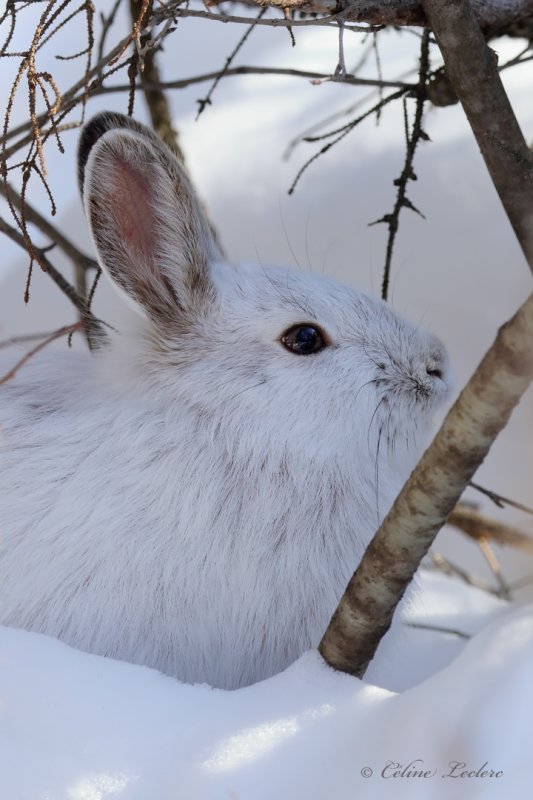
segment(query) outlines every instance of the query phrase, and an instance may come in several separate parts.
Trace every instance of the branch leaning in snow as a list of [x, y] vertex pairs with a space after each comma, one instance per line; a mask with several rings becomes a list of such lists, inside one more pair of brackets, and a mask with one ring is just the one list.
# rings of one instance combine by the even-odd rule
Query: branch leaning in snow
[[497, 435], [506, 425], [511, 413], [533, 378], [533, 293], [511, 320], [500, 329], [496, 339], [448, 415], [439, 432], [407, 482], [371, 543], [347, 588], [319, 646], [320, 653], [331, 667], [362, 677], [391, 621], [394, 610], [424, 556], [476, 470], [484, 459]]

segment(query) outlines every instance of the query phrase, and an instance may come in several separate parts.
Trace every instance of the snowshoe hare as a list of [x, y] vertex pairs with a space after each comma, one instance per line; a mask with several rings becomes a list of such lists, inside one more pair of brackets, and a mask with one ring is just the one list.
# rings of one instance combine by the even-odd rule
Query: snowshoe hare
[[[305, 650], [316, 646], [362, 553], [420, 453], [420, 443], [433, 411], [447, 393], [447, 357], [439, 341], [404, 322], [384, 303], [329, 279], [284, 268], [269, 269], [223, 264], [205, 216], [181, 164], [149, 129], [119, 114], [101, 113], [84, 127], [79, 148], [79, 180], [98, 259], [108, 277], [138, 311], [138, 323], [95, 354], [42, 351], [0, 389], [1, 460], [0, 623], [48, 634], [87, 651], [150, 666], [182, 680], [227, 688], [241, 687], [281, 671]], [[2, 375], [15, 357], [2, 353]]]

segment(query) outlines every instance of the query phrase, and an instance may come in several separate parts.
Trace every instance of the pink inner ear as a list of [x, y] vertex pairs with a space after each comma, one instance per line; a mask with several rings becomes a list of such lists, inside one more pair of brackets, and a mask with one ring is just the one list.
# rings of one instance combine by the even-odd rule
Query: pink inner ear
[[136, 256], [148, 263], [153, 262], [155, 253], [155, 235], [156, 222], [152, 205], [152, 193], [149, 187], [148, 169], [143, 164], [136, 167], [129, 163], [120, 159], [116, 159], [111, 167], [113, 174], [110, 183], [113, 187], [110, 200], [110, 212], [114, 217], [116, 233], [132, 256]]

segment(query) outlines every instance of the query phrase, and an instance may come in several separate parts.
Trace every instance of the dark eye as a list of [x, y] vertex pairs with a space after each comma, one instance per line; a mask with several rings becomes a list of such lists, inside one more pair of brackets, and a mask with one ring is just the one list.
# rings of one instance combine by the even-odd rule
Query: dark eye
[[285, 332], [281, 338], [281, 342], [287, 349], [296, 354], [305, 355], [315, 353], [325, 348], [327, 344], [324, 336], [319, 328], [315, 326], [307, 324], [299, 324], [292, 327]]

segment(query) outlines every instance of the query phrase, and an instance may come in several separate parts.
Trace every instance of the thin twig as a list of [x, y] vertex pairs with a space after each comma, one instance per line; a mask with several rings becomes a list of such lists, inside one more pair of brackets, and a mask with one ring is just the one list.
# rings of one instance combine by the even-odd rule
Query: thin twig
[[246, 30], [226, 59], [225, 63], [222, 69], [215, 78], [205, 98], [197, 100], [198, 108], [196, 119], [198, 119], [208, 105], [212, 104], [212, 96], [221, 79], [226, 75], [231, 64], [242, 48], [253, 31], [256, 27], [258, 22], [264, 15], [267, 11], [266, 7], [260, 10], [256, 19]]
[[491, 490], [487, 489], [472, 481], [470, 481], [468, 485], [472, 488], [488, 497], [494, 504], [500, 508], [504, 508], [505, 506], [509, 506], [515, 508], [531, 515], [533, 515], [533, 509], [523, 504], [508, 498]]
[[[336, 76], [312, 71], [288, 68], [266, 67], [246, 66], [245, 65], [203, 74], [188, 78], [175, 80], [154, 82], [146, 81], [141, 87], [153, 90], [181, 89], [196, 84], [221, 78], [249, 75], [267, 75], [290, 76], [323, 82], [327, 79], [334, 83], [344, 83], [350, 85], [358, 86], [392, 88], [400, 88], [408, 91], [416, 88], [417, 84], [398, 81], [379, 81], [375, 79], [360, 78], [348, 73], [344, 76]], [[130, 83], [105, 86], [100, 86], [94, 90], [93, 94], [98, 95], [128, 91]]]
[[83, 322], [78, 322], [61, 328], [54, 332], [30, 351], [23, 356], [6, 374], [0, 377], [0, 385], [5, 384], [14, 377], [23, 365], [27, 363], [30, 359], [52, 342], [57, 339], [83, 329]]
[[499, 588], [498, 594], [503, 598], [509, 600], [511, 599], [511, 594], [510, 589], [503, 576], [501, 566], [492, 549], [487, 538], [480, 537], [478, 540], [478, 544], [481, 551], [494, 576]]
[[452, 635], [467, 640], [471, 638], [471, 635], [465, 633], [457, 629], [446, 627], [437, 626], [429, 624], [410, 622], [406, 622], [405, 625], [410, 628], [424, 630]]
[[443, 573], [449, 577], [456, 577], [463, 581], [467, 585], [472, 586], [488, 593], [497, 596], [498, 592], [490, 583], [470, 573], [458, 565], [445, 558], [441, 553], [431, 552], [432, 565], [425, 566], [428, 568], [433, 568]]
[[[143, 54], [143, 64], [140, 73], [140, 87], [134, 85], [133, 90], [141, 88], [144, 93], [153, 128], [172, 151], [184, 164], [184, 154], [180, 146], [178, 132], [172, 121], [172, 115], [169, 102], [161, 83], [159, 69], [156, 58], [156, 48], [151, 33], [147, 31], [141, 36], [140, 43]], [[136, 0], [130, 0], [130, 12], [134, 19]]]
[[[167, 8], [164, 12], [158, 11], [154, 12], [153, 21], [158, 23], [170, 17], [181, 18], [193, 17], [218, 22], [251, 25], [255, 18], [224, 14], [217, 14], [210, 11], [203, 11], [182, 7]], [[322, 27], [337, 28], [337, 23], [346, 19], [350, 11], [341, 11], [341, 12], [320, 17], [295, 20], [291, 18], [280, 17], [261, 19], [256, 24], [261, 26], [286, 28], [299, 27]], [[380, 24], [376, 25], [359, 25], [351, 23], [345, 25], [345, 30], [356, 33], [365, 33], [382, 30], [384, 26]]]
[[[49, 260], [46, 255], [43, 249], [34, 248], [34, 254], [39, 263], [42, 268], [77, 309], [85, 315], [89, 317], [93, 331], [103, 337], [103, 330], [101, 326], [101, 321], [96, 319], [89, 311], [86, 305], [78, 295], [75, 290]], [[23, 249], [27, 252], [27, 247], [26, 242], [22, 234], [0, 217], [0, 231], [6, 235]]]
[[412, 128], [409, 132], [409, 126], [406, 102], [404, 97], [404, 111], [406, 142], [406, 152], [404, 164], [401, 174], [394, 182], [397, 189], [397, 195], [393, 210], [370, 225], [384, 223], [388, 225], [388, 238], [383, 272], [381, 296], [384, 300], [388, 300], [392, 259], [396, 237], [398, 232], [400, 215], [403, 208], [408, 208], [424, 217], [407, 196], [407, 186], [410, 181], [416, 180], [416, 175], [413, 168], [415, 153], [419, 142], [429, 138], [422, 128], [422, 121], [426, 96], [425, 88], [427, 83], [429, 72], [429, 31], [424, 31], [421, 42], [420, 58], [419, 79], [416, 95], [416, 103], [415, 114]]
[[288, 191], [289, 196], [293, 193], [303, 174], [314, 162], [342, 140], [356, 127], [363, 121], [380, 110], [389, 103], [403, 96], [408, 90], [403, 88], [382, 99], [368, 110], [358, 117], [340, 128], [318, 136], [310, 137], [306, 137], [303, 141], [310, 142], [316, 142], [333, 136], [337, 137], [326, 144], [316, 153], [305, 162], [296, 175]]
[[[84, 271], [98, 268], [98, 264], [96, 260], [84, 253], [69, 239], [57, 228], [44, 217], [31, 205], [25, 199], [24, 206], [24, 211], [27, 222], [35, 225], [41, 232], [50, 237], [53, 243], [57, 245], [72, 261], [78, 267]], [[5, 185], [0, 182], [0, 193], [6, 196], [7, 192], [13, 205], [18, 211], [22, 210], [22, 198], [9, 183]]]

